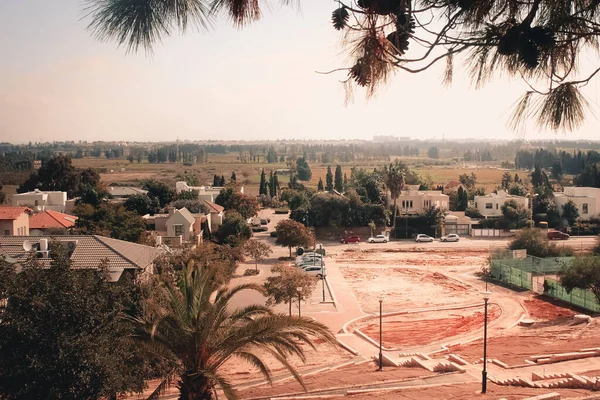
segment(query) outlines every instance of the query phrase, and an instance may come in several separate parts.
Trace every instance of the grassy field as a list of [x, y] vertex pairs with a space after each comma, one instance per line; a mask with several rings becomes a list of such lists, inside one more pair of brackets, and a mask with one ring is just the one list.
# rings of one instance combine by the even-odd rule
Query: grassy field
[[[102, 180], [106, 185], [117, 184], [124, 184], [137, 185], [141, 180], [154, 178], [174, 187], [178, 175], [192, 174], [197, 177], [199, 184], [211, 185], [213, 180], [213, 174], [224, 175], [228, 182], [232, 171], [236, 172], [237, 180], [245, 186], [250, 194], [258, 193], [261, 171], [264, 167], [267, 174], [272, 170], [287, 168], [284, 163], [240, 163], [235, 154], [225, 154], [223, 155], [210, 155], [208, 163], [185, 166], [180, 163], [150, 164], [146, 162], [138, 163], [130, 163], [126, 160], [113, 160], [90, 158], [72, 160], [74, 165], [79, 168], [90, 167], [102, 169]], [[490, 167], [484, 167], [476, 169], [458, 168], [447, 166], [420, 166], [414, 169], [423, 177], [430, 177], [435, 184], [444, 184], [451, 180], [457, 180], [460, 174], [475, 172], [477, 176], [477, 186], [484, 186], [488, 192], [500, 184], [502, 175], [506, 170]], [[328, 165], [320, 164], [311, 164], [312, 178], [306, 185], [316, 188], [319, 178], [325, 180]], [[384, 163], [366, 162], [359, 162], [342, 164], [342, 172], [350, 176], [350, 171], [353, 166], [370, 170], [374, 168], [382, 168]], [[280, 184], [287, 184], [287, 174], [280, 174]], [[333, 174], [336, 166], [332, 166]]]

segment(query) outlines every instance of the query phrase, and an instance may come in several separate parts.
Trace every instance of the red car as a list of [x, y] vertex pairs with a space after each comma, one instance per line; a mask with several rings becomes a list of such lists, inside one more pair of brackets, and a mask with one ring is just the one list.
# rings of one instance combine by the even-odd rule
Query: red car
[[548, 239], [551, 240], [565, 240], [569, 239], [569, 235], [560, 231], [549, 231], [547, 235]]
[[355, 235], [351, 236], [347, 236], [341, 239], [341, 243], [359, 243], [360, 241], [360, 237]]

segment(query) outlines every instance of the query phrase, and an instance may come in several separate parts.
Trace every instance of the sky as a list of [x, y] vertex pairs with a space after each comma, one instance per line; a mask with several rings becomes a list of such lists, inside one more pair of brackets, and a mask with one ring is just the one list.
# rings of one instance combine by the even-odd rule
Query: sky
[[177, 33], [155, 46], [153, 55], [130, 54], [112, 42], [95, 41], [86, 27], [90, 20], [85, 17], [83, 0], [0, 0], [0, 140], [15, 143], [61, 140], [152, 141], [188, 140], [371, 139], [375, 135], [409, 136], [416, 139], [488, 138], [493, 139], [597, 139], [599, 122], [593, 112], [597, 108], [598, 82], [594, 81], [585, 90], [592, 109], [584, 126], [575, 132], [557, 133], [537, 129], [531, 125], [519, 132], [513, 132], [506, 126], [513, 104], [527, 88], [521, 81], [497, 80], [476, 91], [458, 66], [455, 82], [450, 88], [442, 86], [443, 65], [421, 74], [396, 73], [390, 84], [367, 102], [362, 91], [357, 91], [354, 103], [344, 105], [345, 94], [341, 83], [345, 73], [324, 75], [315, 72], [347, 66], [340, 35], [329, 23], [335, 4], [332, 0], [302, 1], [300, 7], [283, 7], [273, 0], [261, 21], [243, 29], [235, 29], [223, 15], [207, 33], [190, 30], [184, 34]]

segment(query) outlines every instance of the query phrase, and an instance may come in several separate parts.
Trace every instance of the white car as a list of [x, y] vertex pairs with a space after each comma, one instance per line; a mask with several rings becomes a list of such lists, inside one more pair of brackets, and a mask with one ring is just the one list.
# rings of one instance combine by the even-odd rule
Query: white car
[[300, 268], [304, 268], [308, 266], [318, 266], [320, 267], [321, 265], [325, 266], [325, 262], [321, 260], [314, 259], [312, 260], [307, 260], [297, 264], [295, 265]]
[[429, 235], [422, 234], [418, 234], [415, 239], [416, 242], [433, 242], [434, 240], [433, 238], [428, 236]]
[[368, 243], [387, 243], [389, 239], [388, 238], [387, 236], [383, 235], [378, 235], [374, 237], [370, 237], [368, 240]]
[[308, 266], [304, 268], [303, 267], [304, 273], [305, 272], [310, 275], [315, 276], [320, 279], [321, 279], [327, 276], [327, 272], [325, 267], [321, 268], [320, 266]]
[[297, 258], [295, 263], [296, 265], [307, 264], [321, 264], [322, 261], [324, 265], [325, 263], [324, 258], [315, 256], [309, 256], [311, 257], [307, 257]]
[[449, 235], [442, 236], [440, 239], [440, 241], [445, 242], [458, 242], [460, 238], [459, 235], [455, 234], [447, 234]]

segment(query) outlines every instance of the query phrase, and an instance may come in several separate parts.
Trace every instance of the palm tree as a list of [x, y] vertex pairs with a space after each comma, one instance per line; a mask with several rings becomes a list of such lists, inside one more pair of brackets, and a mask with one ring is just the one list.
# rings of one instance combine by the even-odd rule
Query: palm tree
[[386, 167], [385, 172], [385, 184], [387, 188], [390, 192], [390, 195], [393, 201], [393, 226], [394, 238], [396, 234], [396, 220], [397, 208], [396, 203], [401, 191], [404, 187], [405, 178], [404, 169], [403, 165], [397, 160], [393, 163], [390, 163], [389, 167]]
[[131, 318], [135, 327], [135, 338], [143, 342], [151, 352], [176, 362], [180, 367], [178, 386], [181, 400], [212, 399], [216, 387], [220, 387], [228, 399], [236, 399], [236, 394], [230, 382], [219, 372], [224, 363], [233, 358], [244, 360], [256, 368], [271, 382], [271, 372], [260, 356], [268, 355], [273, 357], [291, 372], [294, 377], [304, 386], [300, 377], [287, 359], [295, 355], [305, 362], [305, 355], [302, 345], [313, 346], [311, 338], [318, 338], [334, 344], [336, 339], [324, 325], [306, 318], [293, 317], [273, 313], [268, 307], [261, 305], [251, 305], [238, 309], [232, 309], [230, 302], [235, 295], [244, 290], [263, 290], [260, 286], [249, 284], [215, 290], [209, 273], [203, 268], [190, 266], [185, 269], [178, 285], [172, 283], [166, 279], [162, 279], [163, 295], [146, 302], [144, 316]]

